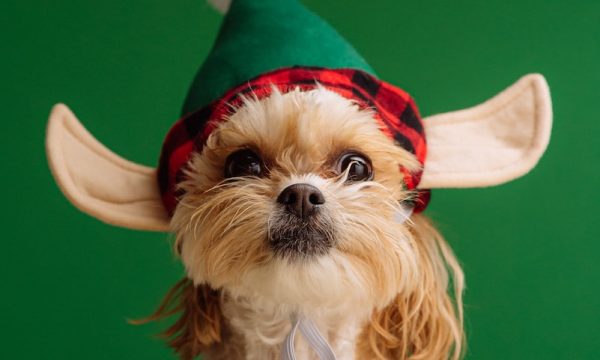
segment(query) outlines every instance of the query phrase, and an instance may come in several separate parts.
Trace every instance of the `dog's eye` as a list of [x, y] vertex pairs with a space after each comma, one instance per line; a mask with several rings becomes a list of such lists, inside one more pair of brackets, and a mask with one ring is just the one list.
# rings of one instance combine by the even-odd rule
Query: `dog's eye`
[[262, 161], [258, 155], [249, 149], [245, 149], [232, 153], [227, 159], [225, 165], [225, 178], [248, 176], [262, 176], [264, 168]]
[[342, 174], [348, 170], [347, 181], [352, 182], [373, 180], [373, 173], [372, 166], [369, 159], [365, 156], [361, 154], [354, 152], [344, 153], [338, 160], [337, 170], [339, 174]]

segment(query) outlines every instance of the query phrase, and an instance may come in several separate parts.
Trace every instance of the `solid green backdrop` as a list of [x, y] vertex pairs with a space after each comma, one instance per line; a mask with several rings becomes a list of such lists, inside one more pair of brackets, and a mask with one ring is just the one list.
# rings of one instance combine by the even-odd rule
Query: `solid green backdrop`
[[[37, 1], [3, 0], [0, 6], [0, 56], [2, 107], [2, 224], [5, 228], [0, 253], [1, 286], [0, 359], [174, 359], [169, 349], [151, 335], [166, 325], [129, 326], [125, 319], [146, 316], [183, 273], [164, 234], [138, 232], [110, 227], [77, 211], [60, 193], [48, 171], [43, 147], [46, 118], [53, 103], [67, 102], [96, 137], [125, 158], [155, 166], [164, 134], [178, 116], [188, 85], [216, 35], [221, 17], [201, 0]], [[595, 359], [600, 353], [600, 164], [600, 114], [600, 2], [594, 0], [468, 1], [329, 1], [305, 0], [306, 5], [328, 20], [353, 43], [384, 80], [403, 87], [415, 97], [424, 115], [468, 107], [487, 99], [527, 72], [542, 72], [547, 78], [553, 95], [555, 119], [550, 147], [538, 166], [526, 177], [502, 186], [488, 189], [435, 191], [428, 212], [437, 222], [464, 265], [468, 287], [465, 295], [466, 329], [469, 337], [467, 359]]]

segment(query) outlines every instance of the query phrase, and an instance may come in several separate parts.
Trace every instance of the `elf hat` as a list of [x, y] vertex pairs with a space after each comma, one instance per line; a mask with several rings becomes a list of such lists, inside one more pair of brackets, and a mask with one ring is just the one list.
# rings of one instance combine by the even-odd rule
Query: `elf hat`
[[[523, 175], [535, 166], [548, 144], [552, 118], [549, 91], [542, 75], [528, 75], [494, 98], [474, 108], [434, 116], [421, 120], [413, 100], [402, 90], [376, 78], [373, 70], [337, 32], [295, 0], [234, 0], [225, 18], [215, 45], [193, 82], [183, 109], [183, 116], [171, 129], [164, 143], [158, 170], [132, 163], [111, 152], [89, 134], [65, 105], [58, 104], [51, 113], [47, 136], [47, 151], [51, 170], [64, 193], [79, 209], [111, 224], [137, 229], [167, 231], [170, 216], [177, 202], [175, 187], [182, 178], [182, 170], [193, 151], [200, 151], [208, 135], [240, 101], [240, 95], [251, 92], [259, 98], [268, 96], [274, 86], [284, 92], [297, 87], [308, 90], [320, 84], [363, 107], [373, 109], [384, 133], [396, 141], [398, 145], [413, 153], [424, 166], [423, 173], [404, 173], [406, 187], [419, 190], [446, 187], [480, 187], [500, 184]], [[425, 207], [427, 191], [420, 191], [416, 206]]]

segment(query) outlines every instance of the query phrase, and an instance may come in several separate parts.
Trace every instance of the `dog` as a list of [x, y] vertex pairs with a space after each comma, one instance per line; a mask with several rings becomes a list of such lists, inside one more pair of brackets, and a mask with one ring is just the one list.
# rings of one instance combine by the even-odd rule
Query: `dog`
[[[251, 97], [211, 134], [201, 153], [194, 154], [181, 187], [184, 194], [173, 216], [172, 225], [176, 236], [175, 247], [187, 269], [187, 276], [173, 288], [151, 319], [155, 320], [172, 315], [174, 308], [181, 312], [179, 320], [165, 332], [173, 348], [186, 360], [204, 352], [207, 359], [278, 359], [284, 337], [290, 330], [290, 317], [295, 313], [309, 314], [325, 335], [340, 359], [459, 358], [464, 340], [462, 307], [463, 273], [450, 248], [424, 215], [416, 214], [406, 221], [398, 221], [403, 214], [402, 203], [414, 196], [404, 188], [399, 166], [414, 170], [420, 166], [412, 154], [397, 145], [382, 133], [371, 112], [361, 109], [350, 101], [322, 87], [311, 91], [296, 90], [283, 94], [275, 90], [270, 97], [260, 100]], [[312, 358], [308, 346], [296, 348], [302, 358]], [[454, 299], [447, 293], [452, 278]]]

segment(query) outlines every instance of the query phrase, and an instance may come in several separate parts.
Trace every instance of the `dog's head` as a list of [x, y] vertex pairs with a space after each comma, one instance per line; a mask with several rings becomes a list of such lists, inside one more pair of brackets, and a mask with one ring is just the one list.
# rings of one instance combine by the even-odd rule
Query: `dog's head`
[[237, 294], [262, 296], [277, 303], [301, 306], [330, 306], [339, 308], [344, 304], [370, 308], [387, 304], [398, 292], [415, 287], [418, 269], [414, 239], [404, 222], [404, 201], [414, 196], [404, 185], [400, 167], [415, 170], [420, 166], [414, 157], [383, 134], [370, 111], [361, 109], [350, 101], [324, 88], [308, 91], [293, 91], [283, 94], [276, 91], [266, 99], [247, 98], [237, 110], [211, 134], [201, 153], [193, 155], [181, 187], [184, 193], [174, 214], [172, 224], [177, 236], [177, 245], [189, 276], [196, 283], [207, 283], [216, 288], [224, 288]]
[[[250, 97], [213, 131], [201, 152], [194, 155], [188, 165], [185, 179], [181, 184], [182, 195], [173, 216], [172, 227], [176, 234], [176, 247], [194, 284], [221, 290], [229, 296], [250, 298], [273, 304], [284, 311], [299, 311], [309, 314], [349, 314], [374, 321], [364, 329], [364, 352], [383, 357], [428, 351], [433, 348], [445, 355], [453, 344], [460, 353], [462, 315], [447, 295], [448, 265], [454, 273], [458, 305], [461, 309], [462, 273], [450, 250], [419, 216], [408, 219], [407, 207], [416, 194], [405, 186], [400, 168], [418, 172], [420, 164], [412, 154], [396, 144], [382, 132], [372, 113], [323, 87], [308, 91], [296, 90], [283, 94], [275, 90], [271, 96], [260, 100]], [[410, 332], [409, 345], [401, 336]]]

